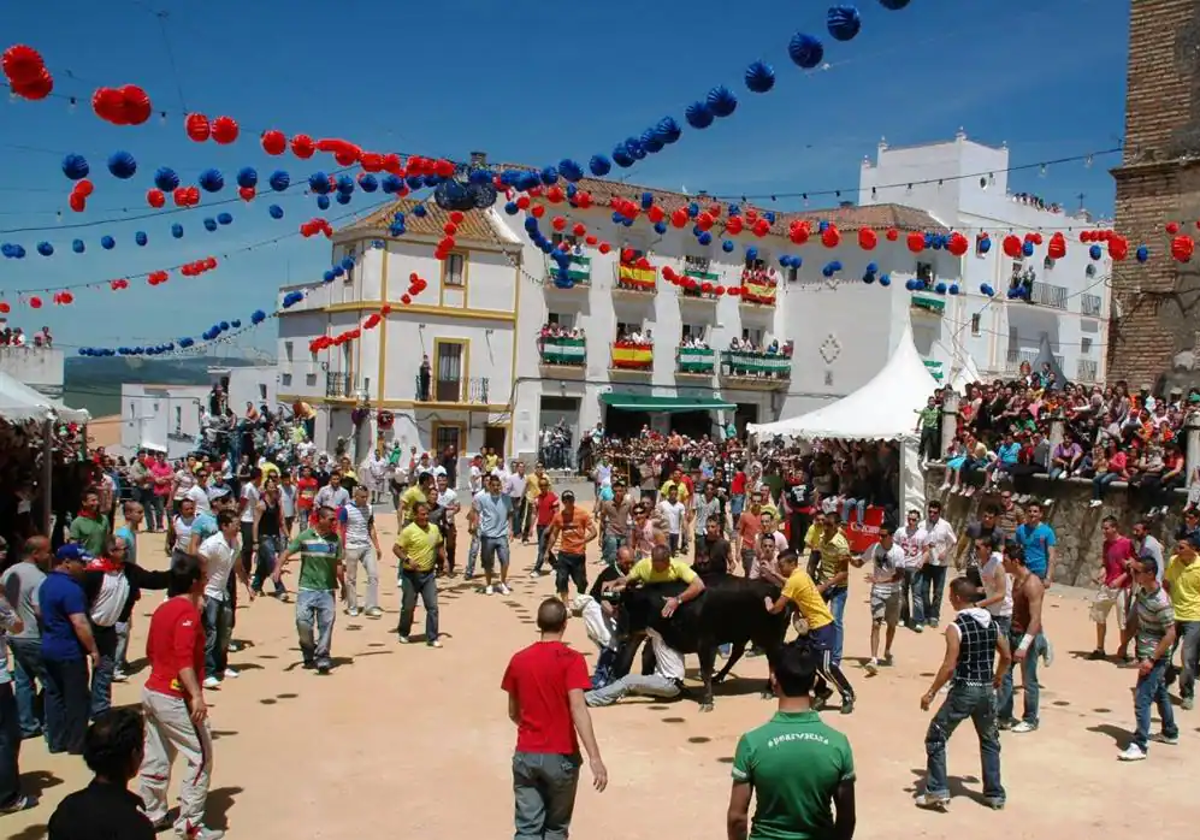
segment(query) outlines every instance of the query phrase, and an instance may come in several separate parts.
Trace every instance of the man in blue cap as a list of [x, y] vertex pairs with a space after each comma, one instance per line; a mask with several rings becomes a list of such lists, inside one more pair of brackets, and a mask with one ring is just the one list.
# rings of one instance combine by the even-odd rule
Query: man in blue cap
[[45, 722], [49, 752], [82, 754], [88, 721], [90, 697], [87, 658], [91, 659], [93, 668], [99, 667], [100, 655], [91, 631], [85, 595], [80, 581], [87, 563], [93, 558], [79, 544], [67, 544], [58, 549], [52, 569], [38, 592], [42, 627], [42, 654], [45, 677]]

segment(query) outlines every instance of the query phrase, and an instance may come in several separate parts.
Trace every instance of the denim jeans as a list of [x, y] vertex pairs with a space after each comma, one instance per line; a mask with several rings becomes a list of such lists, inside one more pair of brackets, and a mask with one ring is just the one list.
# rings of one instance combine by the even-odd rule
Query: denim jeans
[[512, 765], [515, 808], [515, 840], [566, 840], [574, 806], [581, 762], [579, 756], [545, 753], [526, 753], [518, 752], [513, 755]]
[[304, 663], [327, 668], [331, 666], [330, 649], [336, 614], [336, 602], [334, 592], [330, 590], [301, 590], [297, 593], [296, 610], [296, 624], [299, 642]]
[[21, 794], [19, 779], [18, 760], [22, 737], [17, 704], [12, 682], [0, 682], [0, 808], [13, 804]]
[[[1042, 653], [1046, 647], [1045, 635], [1039, 633], [1029, 647], [1024, 661], [1019, 663], [1014, 659], [1004, 677], [997, 700], [998, 704], [998, 717], [1001, 721], [1014, 719], [1014, 699], [1013, 670], [1020, 665], [1022, 673], [1024, 700], [1024, 711], [1022, 720], [1036, 727], [1039, 722], [1038, 713], [1039, 709], [1040, 689], [1037, 676], [1037, 664]], [[1009, 641], [1014, 656], [1025, 632], [1015, 630], [1009, 627]]]
[[843, 621], [845, 607], [848, 595], [848, 586], [838, 586], [827, 589], [823, 596], [829, 606], [834, 619], [834, 625], [836, 632], [836, 638], [831, 654], [831, 663], [840, 666], [842, 658], [844, 639], [844, 625]]
[[1114, 472], [1105, 472], [1095, 476], [1092, 481], [1092, 498], [1097, 501], [1102, 499], [1104, 491], [1109, 485], [1119, 478], [1119, 474]]
[[152, 489], [140, 491], [140, 499], [144, 509], [149, 531], [161, 531], [164, 526], [164, 497], [154, 493]]
[[464, 575], [467, 579], [473, 577], [476, 563], [480, 554], [481, 539], [478, 532], [471, 534], [471, 539], [464, 571]]
[[927, 563], [919, 569], [915, 578], [916, 591], [913, 606], [913, 620], [918, 625], [936, 625], [939, 619], [947, 571], [947, 567]]
[[227, 653], [231, 632], [230, 618], [232, 617], [233, 609], [231, 604], [209, 597], [205, 602], [202, 619], [205, 636], [205, 674], [210, 677], [221, 678], [227, 666]]
[[126, 655], [128, 650], [130, 627], [130, 621], [121, 622], [119, 620], [114, 626], [117, 636], [117, 642], [114, 659], [117, 670], [123, 668], [127, 663]]
[[602, 539], [601, 548], [602, 546], [601, 555], [603, 561], [610, 565], [615, 564], [618, 551], [622, 547], [628, 545], [629, 541], [628, 536], [624, 535], [611, 535], [605, 534]]
[[1181, 661], [1180, 684], [1180, 694], [1182, 698], [1194, 698], [1198, 666], [1200, 662], [1200, 621], [1180, 621], [1177, 625]]
[[1169, 737], [1178, 737], [1178, 728], [1174, 720], [1173, 711], [1165, 679], [1168, 661], [1165, 657], [1156, 662], [1148, 675], [1144, 677], [1139, 676], [1135, 690], [1135, 709], [1136, 727], [1132, 742], [1147, 752], [1151, 723], [1151, 706], [1157, 705], [1162, 723], [1162, 733]]
[[736, 527], [739, 518], [745, 507], [745, 494], [737, 494], [730, 497], [730, 511], [732, 521]]
[[89, 718], [94, 719], [109, 709], [111, 705], [111, 691], [112, 679], [116, 664], [117, 634], [114, 626], [104, 627], [93, 625], [92, 632], [100, 657], [99, 667], [92, 668], [90, 689]]
[[497, 559], [501, 569], [507, 569], [510, 559], [509, 540], [507, 536], [496, 537], [480, 536], [480, 555], [481, 564], [485, 574], [490, 574], [494, 569]]
[[545, 534], [548, 530], [548, 526], [536, 525], [537, 547], [537, 553], [533, 571], [538, 574], [543, 567], [545, 550]]
[[680, 684], [656, 674], [638, 675], [630, 673], [600, 689], [586, 692], [585, 696], [588, 707], [609, 706], [629, 694], [665, 699], [677, 697], [681, 692]]
[[90, 698], [87, 659], [80, 657], [66, 660], [43, 658], [43, 665], [45, 676], [45, 713], [48, 748], [51, 753], [69, 752], [77, 755], [82, 754], [87, 725]]
[[946, 755], [947, 743], [959, 724], [969, 717], [973, 722], [980, 746], [984, 795], [989, 802], [1003, 803], [1006, 796], [1001, 780], [1000, 743], [996, 723], [996, 695], [991, 685], [981, 686], [953, 685], [943, 703], [930, 722], [925, 739], [927, 758], [927, 775], [924, 792], [936, 797], [949, 797]]
[[865, 515], [866, 499], [857, 500], [848, 498], [843, 501], [842, 508], [842, 522], [849, 522], [850, 518], [850, 513], [853, 508], [857, 511], [857, 518], [855, 522], [862, 523]]
[[[900, 623], [906, 626], [910, 624], [910, 616], [915, 617], [919, 608], [915, 605], [920, 596], [917, 587], [918, 570], [914, 568], [905, 568], [903, 578], [901, 582], [901, 600]], [[916, 624], [915, 620], [911, 623]]]
[[[260, 593], [266, 580], [270, 578], [277, 564], [277, 558], [282, 538], [271, 535], [262, 535], [259, 540], [253, 575], [251, 581], [251, 587], [255, 592]], [[278, 594], [286, 592], [286, 587], [281, 583], [276, 583], [272, 580], [274, 592]]]
[[438, 607], [435, 571], [423, 572], [402, 569], [400, 577], [402, 592], [402, 602], [398, 630], [399, 635], [405, 637], [410, 636], [418, 594], [426, 614], [425, 625], [425, 642], [430, 643], [438, 639]]
[[33, 737], [44, 731], [43, 715], [38, 702], [39, 687], [45, 688], [45, 678], [42, 661], [40, 639], [26, 639], [10, 638], [9, 642], [15, 664], [14, 673], [14, 687], [22, 738]]

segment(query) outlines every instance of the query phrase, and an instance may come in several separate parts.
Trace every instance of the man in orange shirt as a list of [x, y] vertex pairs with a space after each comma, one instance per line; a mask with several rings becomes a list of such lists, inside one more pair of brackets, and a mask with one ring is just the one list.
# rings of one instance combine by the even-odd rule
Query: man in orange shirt
[[559, 497], [563, 507], [553, 518], [544, 543], [544, 556], [548, 559], [556, 540], [560, 540], [556, 570], [556, 591], [561, 600], [566, 601], [568, 596], [568, 583], [573, 580], [580, 595], [585, 594], [587, 589], [586, 556], [586, 545], [597, 537], [597, 530], [591, 517], [583, 510], [575, 506], [575, 497], [573, 491], [567, 490]]

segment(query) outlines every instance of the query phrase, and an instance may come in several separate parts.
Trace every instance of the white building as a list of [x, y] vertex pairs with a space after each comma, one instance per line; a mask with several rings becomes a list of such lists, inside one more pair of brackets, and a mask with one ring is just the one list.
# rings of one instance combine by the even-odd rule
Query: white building
[[[339, 280], [283, 287], [279, 296], [302, 289], [306, 300], [279, 315], [280, 401], [305, 400], [317, 408], [316, 441], [331, 450], [339, 438], [354, 443], [359, 458], [377, 437], [409, 447], [478, 451], [483, 446], [528, 457], [536, 452], [538, 429], [564, 418], [577, 432], [602, 420], [611, 428], [637, 429], [643, 423], [713, 434], [715, 423], [765, 422], [805, 411], [850, 393], [883, 367], [912, 307], [905, 283], [925, 267], [949, 283], [960, 283], [962, 261], [943, 250], [912, 254], [903, 241], [887, 240], [886, 229], [945, 231], [930, 214], [904, 206], [844, 207], [802, 214], [813, 226], [812, 240], [799, 247], [786, 238], [793, 214], [779, 214], [768, 235], [725, 236], [717, 224], [711, 245], [700, 246], [689, 225], [658, 236], [642, 214], [631, 228], [613, 223], [609, 201], [617, 196], [639, 202], [646, 192], [666, 211], [712, 200], [588, 178], [576, 185], [593, 196], [590, 210], [548, 203], [539, 229], [550, 238], [555, 216], [587, 228], [573, 268], [574, 289], [556, 288], [547, 259], [525, 232], [526, 213], [506, 214], [503, 199], [488, 211], [468, 213], [456, 232], [456, 248], [444, 263], [432, 257], [449, 216], [430, 201], [423, 219], [413, 213], [414, 201], [404, 199], [334, 234], [332, 261], [354, 254], [356, 266]], [[759, 305], [736, 297], [689, 296], [663, 279], [664, 266], [724, 286], [741, 286], [749, 246], [757, 250], [755, 267], [772, 267], [779, 282], [774, 305]], [[792, 343], [792, 360], [751, 359], [754, 368], [773, 363], [783, 369], [773, 377], [749, 373], [746, 358], [724, 356], [734, 336], [762, 345]], [[633, 248], [649, 261], [657, 281], [648, 293], [617, 287], [619, 252]], [[612, 346], [619, 332], [652, 335], [653, 346], [644, 369], [616, 368]], [[352, 329], [387, 304], [392, 311], [357, 340], [313, 354], [310, 340]], [[683, 336], [701, 336], [712, 350], [707, 370], [681, 369], [677, 350]], [[539, 344], [539, 332], [548, 321], [584, 330], [583, 348]], [[930, 361], [947, 363], [950, 342], [935, 329], [929, 347]], [[824, 220], [838, 226], [843, 240], [834, 248], [823, 247], [816, 227]], [[401, 301], [414, 272], [429, 284], [407, 307]], [[870, 253], [859, 248], [857, 229], [874, 227], [880, 244]], [[396, 210], [406, 213], [407, 234], [393, 240], [386, 231]], [[891, 278], [890, 289], [862, 281], [869, 262]], [[585, 242], [590, 234], [613, 247], [607, 256]], [[780, 267], [784, 254], [803, 257], [799, 270]], [[430, 361], [428, 388], [420, 381], [422, 359]], [[393, 417], [391, 428], [378, 424], [381, 411]], [[827, 278], [821, 269], [836, 261], [842, 265]], [[725, 238], [737, 244], [729, 254], [721, 247]]]
[[[981, 374], [1004, 375], [1015, 373], [1022, 362], [1035, 360], [1043, 339], [1047, 340], [1065, 376], [1080, 382], [1104, 381], [1112, 263], [1105, 247], [1101, 260], [1090, 259], [1089, 244], [1080, 241], [1080, 232], [1111, 226], [1026, 195], [1013, 195], [1008, 190], [1009, 149], [971, 142], [961, 130], [952, 141], [896, 148], [880, 142], [876, 160], [864, 159], [860, 179], [859, 205], [899, 203], [925, 211], [950, 228], [962, 231], [974, 246], [963, 262], [964, 294], [935, 303], [914, 317], [914, 337], [919, 348], [927, 352], [940, 333], [951, 354], [955, 344], [969, 352]], [[1003, 254], [1002, 241], [1010, 233], [1022, 238], [1029, 231], [1042, 231], [1043, 241], [1032, 256], [1014, 259]], [[1061, 230], [1067, 242], [1066, 256], [1056, 261], [1047, 256], [1047, 245], [1052, 234]], [[1009, 300], [1007, 290], [1018, 281], [1030, 286], [1029, 300]], [[982, 233], [987, 233], [992, 245], [986, 255], [974, 247]], [[997, 291], [991, 305], [979, 290], [985, 282]]]
[[49, 397], [60, 398], [63, 392], [64, 376], [64, 355], [61, 349], [27, 346], [0, 346], [0, 370]]
[[140, 383], [123, 383], [121, 402], [121, 446], [117, 454], [131, 455], [144, 446], [166, 449], [170, 458], [179, 458], [195, 450], [200, 427], [201, 409], [208, 409], [212, 385], [220, 385], [228, 395], [228, 405], [240, 416], [244, 415], [246, 402], [253, 402], [256, 407], [266, 404], [274, 410], [275, 405], [277, 374], [274, 366], [214, 367], [209, 369], [210, 385], [164, 385]]

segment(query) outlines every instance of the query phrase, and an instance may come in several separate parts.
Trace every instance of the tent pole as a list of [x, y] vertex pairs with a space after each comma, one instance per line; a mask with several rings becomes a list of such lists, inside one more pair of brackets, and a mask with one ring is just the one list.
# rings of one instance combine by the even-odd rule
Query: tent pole
[[54, 423], [53, 419], [47, 418], [43, 423], [43, 439], [42, 494], [43, 514], [42, 518], [43, 534], [48, 537], [50, 536], [52, 516], [52, 497], [51, 486], [53, 471], [53, 433]]

